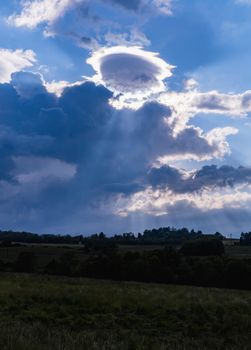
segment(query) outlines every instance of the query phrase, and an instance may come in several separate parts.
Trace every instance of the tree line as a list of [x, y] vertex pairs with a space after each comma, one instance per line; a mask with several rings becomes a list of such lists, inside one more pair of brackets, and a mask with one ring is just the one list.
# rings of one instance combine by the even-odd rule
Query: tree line
[[[108, 237], [103, 232], [87, 236], [82, 234], [74, 235], [39, 234], [27, 232], [5, 231], [0, 230], [0, 242], [6, 242], [28, 243], [39, 244], [87, 244], [92, 241], [109, 240], [117, 244], [136, 245], [152, 245], [157, 244], [168, 245], [179, 245], [185, 242], [185, 241], [197, 239], [203, 237], [208, 237], [201, 231], [189, 230], [186, 228], [177, 229], [173, 227], [162, 227], [158, 229], [146, 230], [142, 233], [136, 234], [132, 232], [128, 232], [121, 234], [117, 234]], [[223, 235], [218, 232], [214, 235], [223, 239]]]

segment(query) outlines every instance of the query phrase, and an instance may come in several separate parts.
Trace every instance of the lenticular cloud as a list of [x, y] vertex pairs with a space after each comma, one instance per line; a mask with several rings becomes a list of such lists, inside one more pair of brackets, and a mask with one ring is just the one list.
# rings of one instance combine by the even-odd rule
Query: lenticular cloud
[[96, 82], [101, 83], [116, 94], [122, 94], [130, 98], [146, 97], [165, 90], [164, 80], [167, 78], [172, 76], [172, 69], [175, 68], [157, 56], [159, 55], [153, 52], [145, 51], [139, 47], [114, 46], [116, 47], [103, 48], [93, 53], [91, 57], [87, 61], [93, 68], [97, 74], [93, 78]]

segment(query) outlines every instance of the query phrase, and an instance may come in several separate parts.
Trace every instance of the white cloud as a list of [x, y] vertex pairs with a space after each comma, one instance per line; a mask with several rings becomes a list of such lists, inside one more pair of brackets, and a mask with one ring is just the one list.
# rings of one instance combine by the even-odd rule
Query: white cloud
[[152, 2], [155, 7], [162, 13], [166, 15], [170, 15], [172, 14], [171, 7], [171, 2], [173, 1], [169, 0], [153, 0]]
[[120, 216], [127, 216], [131, 213], [135, 213], [139, 212], [155, 216], [166, 215], [171, 208], [183, 202], [187, 203], [189, 207], [193, 207], [205, 212], [216, 209], [233, 208], [242, 208], [246, 205], [249, 205], [251, 200], [250, 186], [244, 185], [235, 189], [225, 188], [217, 191], [205, 190], [200, 194], [196, 193], [193, 194], [189, 193], [174, 193], [168, 189], [165, 190], [161, 189], [156, 190], [151, 187], [134, 194], [128, 198], [124, 197], [119, 197], [116, 208], [116, 214]]
[[60, 81], [44, 82], [44, 85], [47, 91], [54, 94], [59, 97], [60, 97], [65, 89], [70, 87], [77, 86], [81, 85], [82, 84], [87, 80], [83, 79], [82, 81], [77, 81], [73, 83], [71, 83], [67, 81]]
[[226, 155], [231, 153], [230, 149], [229, 144], [226, 139], [227, 136], [234, 135], [238, 134], [238, 129], [231, 127], [225, 127], [223, 128], [217, 128], [213, 129], [209, 132], [205, 136], [210, 145], [215, 145], [216, 150], [213, 155], [216, 158], [222, 158]]
[[197, 89], [197, 85], [193, 81], [188, 83], [188, 88], [185, 83], [186, 92], [168, 92], [160, 93], [155, 99], [160, 103], [166, 105], [172, 108], [172, 117], [168, 119], [168, 123], [173, 126], [174, 134], [176, 134], [183, 130], [188, 121], [199, 113], [208, 114], [215, 114], [241, 118], [246, 117], [251, 111], [251, 90], [249, 90], [239, 94], [227, 93], [221, 93], [217, 91], [201, 92]]
[[6, 83], [10, 81], [11, 79], [11, 74], [22, 70], [25, 68], [32, 67], [33, 65], [36, 61], [36, 57], [35, 53], [31, 50], [16, 50], [0, 49], [0, 83]]
[[[192, 126], [192, 127], [185, 126], [176, 135], [174, 130], [174, 140], [179, 140], [179, 135], [189, 130], [195, 130], [197, 133], [197, 137], [204, 141], [210, 148], [210, 152], [204, 153], [198, 152], [199, 148], [197, 148], [197, 153], [195, 150], [190, 153], [186, 151], [188, 146], [184, 142], [183, 149], [180, 153], [172, 154], [167, 154], [163, 156], [158, 157], [155, 164], [158, 166], [168, 165], [172, 162], [191, 160], [198, 161], [208, 161], [214, 159], [223, 159], [227, 155], [231, 154], [230, 146], [226, 138], [231, 135], [235, 135], [238, 133], [238, 129], [232, 127], [218, 128], [212, 129], [209, 133], [204, 133], [200, 128]], [[192, 138], [188, 138], [186, 142], [191, 142]]]
[[28, 0], [23, 3], [22, 10], [20, 14], [15, 14], [9, 17], [8, 20], [9, 23], [17, 27], [23, 27], [34, 28], [38, 25], [45, 22], [52, 23], [64, 14], [67, 8], [72, 5], [77, 1], [75, 0], [33, 0], [35, 1]]
[[45, 82], [45, 86], [46, 90], [50, 93], [52, 93], [59, 97], [60, 96], [61, 96], [65, 88], [66, 88], [72, 85], [69, 82], [65, 81], [54, 81], [50, 82]]
[[156, 53], [143, 50], [142, 48], [134, 46], [130, 47], [124, 46], [114, 46], [116, 47], [103, 48], [93, 53], [91, 57], [86, 62], [91, 65], [97, 74], [92, 78], [95, 82], [103, 84], [117, 95], [122, 94], [125, 99], [137, 99], [141, 100], [153, 94], [158, 93], [166, 89], [164, 82], [165, 79], [172, 76], [172, 70], [174, 67], [162, 60]]
[[[65, 14], [68, 9], [79, 3], [81, 4], [85, 3], [88, 5], [91, 3], [90, 0], [25, 0], [22, 2], [22, 8], [20, 13], [15, 13], [7, 19], [8, 23], [17, 27], [26, 27], [31, 29], [36, 27], [42, 23], [52, 24]], [[145, 6], [150, 9], [157, 9], [157, 11], [166, 15], [171, 15], [171, 0], [142, 0], [142, 2], [139, 0], [139, 6]], [[133, 9], [133, 6], [129, 6], [123, 1], [111, 1], [119, 4], [126, 9]], [[104, 3], [107, 3], [107, 0], [103, 0]]]
[[211, 91], [203, 93], [195, 89], [190, 90], [190, 85], [187, 92], [175, 93], [177, 92], [169, 92], [162, 94], [158, 97], [158, 101], [165, 104], [172, 105], [178, 109], [185, 110], [193, 115], [200, 113], [211, 114], [211, 113], [215, 114], [230, 115], [234, 117], [243, 117], [251, 112], [251, 90], [246, 91], [240, 94], [226, 93], [221, 93], [217, 91]]
[[196, 90], [197, 86], [198, 88], [198, 83], [195, 79], [191, 78], [189, 79], [187, 79], [184, 83], [184, 89], [188, 91], [195, 90]]

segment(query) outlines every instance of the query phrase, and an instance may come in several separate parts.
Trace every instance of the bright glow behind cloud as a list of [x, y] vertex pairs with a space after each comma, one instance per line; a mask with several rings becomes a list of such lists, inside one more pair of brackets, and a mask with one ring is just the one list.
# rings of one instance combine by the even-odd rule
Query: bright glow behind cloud
[[91, 57], [87, 61], [93, 68], [97, 74], [92, 79], [96, 82], [102, 84], [112, 91], [117, 95], [122, 94], [126, 98], [141, 99], [165, 90], [164, 80], [172, 76], [172, 70], [174, 67], [167, 63], [159, 57], [157, 53], [146, 51], [139, 47], [114, 46], [116, 47], [103, 48], [93, 53]]
[[134, 194], [129, 198], [121, 197], [118, 201], [116, 209], [118, 215], [126, 217], [131, 213], [142, 212], [146, 214], [155, 216], [166, 215], [168, 214], [170, 208], [174, 207], [180, 203], [185, 202], [189, 205], [202, 211], [206, 211], [217, 209], [217, 210], [227, 208], [239, 208], [249, 204], [251, 200], [251, 194], [248, 186], [240, 186], [235, 189], [222, 189], [218, 191], [205, 190], [200, 194], [197, 193], [193, 194], [176, 194], [168, 189], [155, 190], [151, 187]]
[[63, 81], [59, 81], [45, 82], [45, 87], [48, 92], [51, 93], [55, 94], [58, 97], [60, 97], [65, 89], [70, 87], [77, 86], [78, 86], [84, 83], [85, 80], [77, 81], [73, 83], [69, 83], [68, 81], [61, 80]]
[[25, 68], [31, 67], [36, 61], [36, 57], [35, 53], [31, 50], [16, 50], [0, 49], [0, 83], [6, 83], [10, 81], [12, 73], [20, 71]]

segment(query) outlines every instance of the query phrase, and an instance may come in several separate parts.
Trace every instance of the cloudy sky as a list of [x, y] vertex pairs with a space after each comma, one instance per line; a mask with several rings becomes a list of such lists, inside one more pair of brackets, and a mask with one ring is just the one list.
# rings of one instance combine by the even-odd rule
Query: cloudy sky
[[217, 231], [238, 236], [240, 232], [251, 228], [251, 0], [102, 0], [2, 0], [0, 8], [0, 228], [52, 233], [93, 233], [103, 231], [108, 234], [132, 231], [137, 232], [151, 227], [170, 226], [194, 228], [210, 233]]

